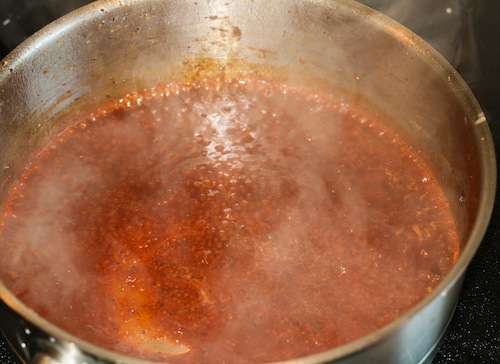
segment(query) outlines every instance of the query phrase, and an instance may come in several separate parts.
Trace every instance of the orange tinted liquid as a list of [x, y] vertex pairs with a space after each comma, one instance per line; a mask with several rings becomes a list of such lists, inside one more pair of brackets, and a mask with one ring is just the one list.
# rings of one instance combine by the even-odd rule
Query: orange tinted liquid
[[257, 81], [229, 82], [210, 80], [188, 85], [173, 84], [105, 106], [60, 135], [34, 159], [14, 185], [3, 206], [0, 239], [4, 253], [0, 259], [2, 279], [24, 302], [67, 331], [101, 346], [130, 355], [182, 363], [230, 363], [275, 361], [316, 353], [357, 339], [392, 321], [425, 297], [449, 270], [458, 255], [459, 242], [445, 196], [418, 153], [378, 121], [352, 111], [348, 106], [278, 84]]

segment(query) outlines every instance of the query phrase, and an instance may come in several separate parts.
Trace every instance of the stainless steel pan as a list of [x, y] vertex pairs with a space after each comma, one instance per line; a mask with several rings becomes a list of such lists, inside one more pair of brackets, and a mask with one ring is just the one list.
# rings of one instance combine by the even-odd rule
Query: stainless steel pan
[[[494, 199], [496, 172], [493, 145], [485, 117], [475, 99], [460, 77], [441, 56], [416, 36], [381, 14], [348, 0], [188, 0], [110, 0], [93, 3], [55, 22], [27, 40], [0, 63], [0, 199], [4, 195], [7, 187], [36, 151], [72, 121], [63, 115], [82, 113], [107, 98], [118, 97], [130, 91], [149, 87], [170, 80], [186, 80], [214, 76], [233, 77], [248, 76], [280, 79], [293, 84], [312, 86], [363, 110], [384, 110], [395, 122], [391, 126], [428, 155], [428, 161], [444, 188], [453, 210], [463, 244], [460, 259], [436, 290], [398, 320], [361, 339], [329, 351], [295, 360], [299, 363], [327, 362], [344, 363], [424, 363], [430, 361], [453, 313], [466, 268], [479, 245], [489, 220]], [[24, 361], [38, 363], [145, 363], [103, 349], [70, 335], [45, 320], [22, 303], [0, 282], [1, 329]]]

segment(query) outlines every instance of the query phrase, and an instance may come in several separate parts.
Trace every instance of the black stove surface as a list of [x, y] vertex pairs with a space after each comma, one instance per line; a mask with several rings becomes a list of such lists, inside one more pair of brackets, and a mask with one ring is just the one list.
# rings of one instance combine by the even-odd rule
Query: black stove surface
[[[500, 2], [492, 0], [363, 0], [362, 2], [383, 12], [407, 26], [425, 39], [441, 52], [460, 72], [475, 94], [487, 116], [496, 146], [500, 146], [500, 43], [498, 36], [500, 29]], [[433, 364], [456, 363], [500, 363], [500, 210], [499, 206], [500, 193], [497, 193], [496, 205], [490, 225], [483, 242], [467, 272], [462, 293], [450, 328]], [[76, 8], [90, 2], [86, 0], [0, 0], [0, 59], [27, 37], [51, 21]], [[17, 364], [16, 359], [0, 336], [0, 364]], [[500, 151], [496, 156], [500, 160]]]

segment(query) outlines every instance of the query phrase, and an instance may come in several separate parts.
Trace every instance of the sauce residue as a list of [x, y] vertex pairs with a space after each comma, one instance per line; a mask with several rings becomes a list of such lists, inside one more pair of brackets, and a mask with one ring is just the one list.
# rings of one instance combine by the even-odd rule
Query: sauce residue
[[225, 81], [213, 79], [186, 84], [172, 84], [126, 97], [103, 107], [65, 131], [35, 157], [11, 189], [2, 207], [0, 225], [2, 280], [24, 302], [51, 321], [78, 337], [124, 354], [181, 363], [241, 363], [283, 360], [323, 351], [364, 336], [397, 318], [428, 294], [444, 276], [458, 256], [459, 242], [446, 197], [419, 154], [380, 121], [352, 110], [349, 105], [269, 81]]

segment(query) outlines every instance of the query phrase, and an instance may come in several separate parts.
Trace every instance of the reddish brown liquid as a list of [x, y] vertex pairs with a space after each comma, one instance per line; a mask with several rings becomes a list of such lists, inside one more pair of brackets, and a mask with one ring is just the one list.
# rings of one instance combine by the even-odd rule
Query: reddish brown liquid
[[[319, 352], [361, 337], [397, 318], [431, 291], [456, 260], [459, 242], [445, 196], [417, 152], [378, 122], [330, 100], [266, 82], [225, 82], [213, 80], [191, 85], [171, 85], [109, 105], [64, 132], [33, 160], [4, 201], [0, 232], [2, 279], [17, 296], [45, 317], [77, 336], [126, 354], [185, 363], [239, 363], [281, 360]], [[179, 352], [171, 357], [165, 353], [171, 350]]]

